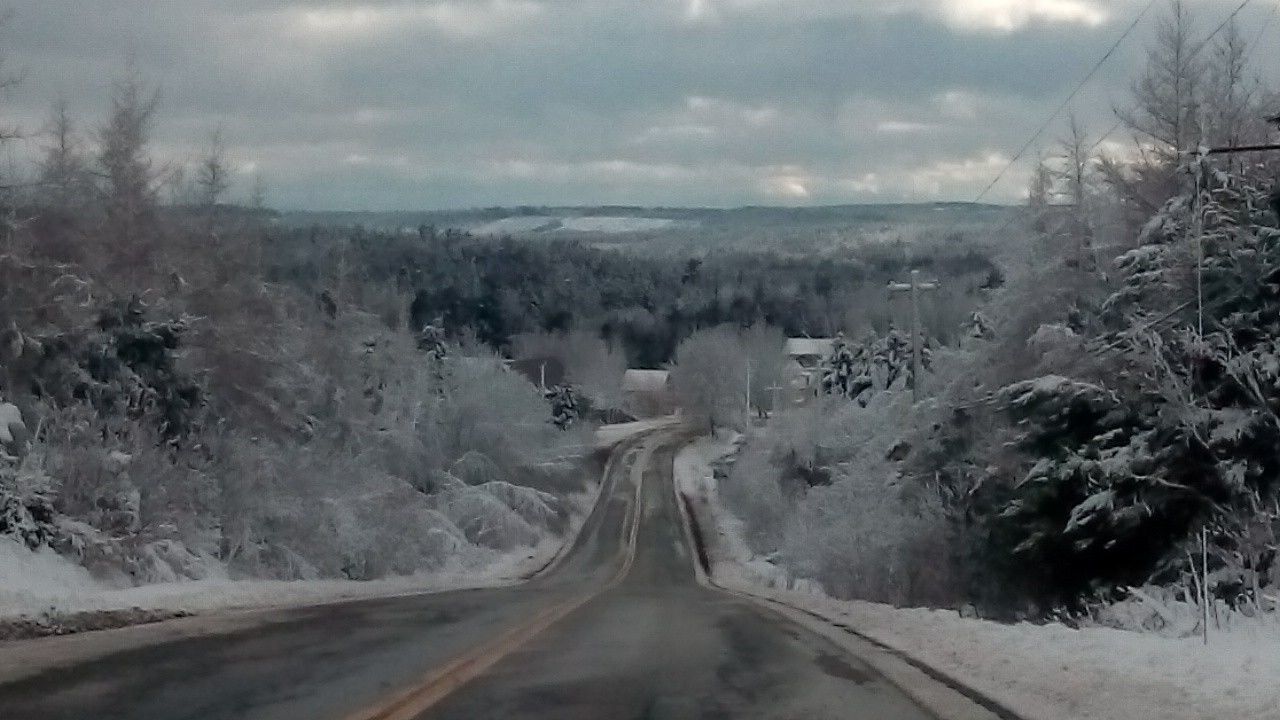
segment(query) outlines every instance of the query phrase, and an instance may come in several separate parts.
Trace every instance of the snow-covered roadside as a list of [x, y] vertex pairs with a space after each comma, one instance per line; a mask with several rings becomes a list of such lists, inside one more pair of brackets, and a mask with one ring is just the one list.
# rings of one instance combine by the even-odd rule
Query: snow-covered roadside
[[523, 554], [505, 555], [493, 563], [474, 570], [455, 567], [434, 572], [369, 581], [328, 580], [288, 581], [216, 579], [153, 584], [121, 589], [111, 588], [97, 583], [77, 566], [49, 551], [33, 553], [6, 539], [0, 541], [0, 575], [6, 580], [0, 590], [0, 619], [21, 616], [50, 617], [75, 613], [143, 608], [198, 613], [212, 610], [299, 605], [368, 597], [508, 584], [518, 581], [522, 571], [547, 559], [559, 544], [547, 541]]
[[[335, 580], [286, 581], [213, 579], [153, 584], [117, 589], [98, 582], [82, 567], [46, 548], [36, 553], [7, 538], [0, 538], [0, 639], [65, 633], [101, 627], [114, 627], [214, 611], [295, 607], [370, 598], [514, 585], [549, 566], [560, 552], [573, 542], [600, 495], [601, 478], [592, 478], [585, 491], [568, 496], [569, 524], [562, 536], [546, 538], [535, 546], [516, 548], [508, 553], [494, 555], [490, 561], [478, 566], [451, 565], [434, 571], [369, 581]], [[598, 427], [595, 436], [595, 448], [605, 450], [649, 431], [672, 424], [672, 418]]]
[[966, 618], [950, 610], [903, 609], [881, 604], [831, 599], [809, 584], [790, 581], [780, 569], [750, 553], [741, 537], [740, 524], [720, 501], [710, 463], [733, 450], [725, 440], [703, 439], [683, 449], [675, 459], [677, 488], [688, 496], [701, 525], [715, 583], [727, 588], [777, 600], [841, 624], [958, 680], [1029, 720], [1203, 720], [1207, 718], [1280, 718], [1280, 624], [1270, 622], [1213, 636], [1207, 649], [1198, 638], [1176, 639], [1103, 628], [1072, 629], [1062, 625], [1004, 624]]
[[595, 445], [596, 450], [604, 450], [649, 431], [655, 430], [675, 425], [680, 422], [680, 418], [676, 416], [667, 416], [663, 417], [600, 426], [594, 431]]
[[702, 437], [685, 446], [675, 455], [673, 475], [677, 491], [687, 499], [691, 511], [697, 514], [704, 537], [705, 548], [713, 576], [718, 580], [723, 577], [739, 577], [751, 586], [769, 586], [785, 582], [784, 573], [774, 565], [760, 558], [753, 557], [744, 540], [741, 521], [725, 509], [719, 496], [717, 482], [713, 475], [712, 466], [715, 462], [732, 454], [739, 436], [734, 433], [713, 437]]
[[[0, 638], [55, 634], [132, 624], [212, 611], [303, 606], [359, 599], [513, 585], [548, 564], [580, 526], [594, 501], [593, 493], [582, 493], [569, 500], [574, 507], [570, 529], [564, 537], [548, 538], [534, 547], [519, 548], [479, 567], [447, 566], [436, 571], [367, 581], [341, 580], [286, 581], [213, 579], [153, 584], [116, 589], [96, 582], [83, 568], [47, 549], [34, 553], [6, 538], [0, 541]], [[79, 619], [80, 614], [94, 614], [91, 618]]]

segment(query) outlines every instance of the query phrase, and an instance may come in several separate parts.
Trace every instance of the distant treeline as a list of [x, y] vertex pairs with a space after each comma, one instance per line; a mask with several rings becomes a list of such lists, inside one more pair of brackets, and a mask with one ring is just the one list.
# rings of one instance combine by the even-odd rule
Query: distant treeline
[[657, 367], [669, 360], [677, 344], [695, 329], [727, 323], [745, 325], [764, 321], [794, 336], [821, 336], [887, 325], [892, 318], [884, 285], [918, 267], [947, 281], [950, 297], [936, 303], [939, 337], [958, 325], [957, 311], [974, 303], [954, 301], [1003, 282], [999, 269], [985, 251], [963, 243], [949, 243], [911, 261], [901, 247], [885, 244], [821, 256], [799, 257], [772, 253], [714, 252], [680, 261], [613, 252], [568, 240], [538, 242], [476, 238], [462, 232], [423, 228], [416, 234], [316, 227], [278, 230], [268, 241], [268, 273], [272, 279], [299, 284], [319, 297], [349, 287], [373, 285], [396, 288], [395, 296], [382, 300], [387, 316], [416, 330], [439, 319], [454, 336], [470, 336], [497, 349], [506, 348], [514, 335], [535, 331], [591, 330], [623, 349], [632, 366]]

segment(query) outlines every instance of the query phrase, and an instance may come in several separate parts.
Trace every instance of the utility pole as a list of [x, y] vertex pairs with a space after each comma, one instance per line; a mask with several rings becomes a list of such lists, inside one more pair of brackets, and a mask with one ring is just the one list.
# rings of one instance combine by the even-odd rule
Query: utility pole
[[1201, 205], [1202, 179], [1206, 155], [1198, 150], [1193, 157], [1192, 164], [1193, 186], [1192, 209], [1193, 216], [1190, 231], [1194, 237], [1195, 245], [1197, 322], [1197, 338], [1203, 338], [1204, 322], [1203, 297], [1203, 270], [1204, 258], [1203, 235], [1203, 213]]
[[746, 363], [746, 379], [745, 396], [746, 404], [745, 408], [746, 412], [746, 419], [749, 424], [751, 417], [751, 361], [749, 358]]
[[[1269, 200], [1270, 207], [1276, 216], [1277, 222], [1280, 222], [1280, 177], [1273, 179], [1272, 191]], [[1280, 131], [1280, 115], [1267, 118], [1267, 122], [1273, 125]]]
[[764, 389], [771, 391], [771, 399], [772, 397], [771, 408], [768, 417], [772, 417], [779, 409], [779, 392], [785, 388], [781, 385], [776, 383]]
[[895, 293], [906, 292], [910, 294], [911, 308], [911, 324], [913, 367], [913, 402], [919, 402], [922, 396], [923, 374], [923, 363], [919, 296], [921, 292], [937, 290], [941, 286], [936, 282], [920, 282], [920, 270], [911, 270], [909, 283], [898, 283], [890, 282], [889, 287], [890, 291]]

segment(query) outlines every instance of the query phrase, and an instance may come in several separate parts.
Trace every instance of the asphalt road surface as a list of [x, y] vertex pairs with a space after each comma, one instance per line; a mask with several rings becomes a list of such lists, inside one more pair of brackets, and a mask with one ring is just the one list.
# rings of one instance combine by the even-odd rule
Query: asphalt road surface
[[572, 548], [546, 573], [519, 587], [381, 599], [266, 613], [247, 628], [133, 648], [0, 685], [0, 720], [213, 720], [251, 718], [256, 720], [579, 719], [625, 720], [703, 718], [921, 720], [931, 717], [866, 665], [831, 642], [752, 603], [704, 587], [695, 581], [694, 558], [683, 531], [672, 485], [672, 457], [679, 440], [672, 433], [659, 433], [618, 450], [596, 508]]

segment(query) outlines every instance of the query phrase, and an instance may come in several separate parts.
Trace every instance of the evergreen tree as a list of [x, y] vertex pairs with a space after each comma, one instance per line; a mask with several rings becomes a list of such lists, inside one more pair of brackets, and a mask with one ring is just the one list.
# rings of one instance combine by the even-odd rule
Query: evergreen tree
[[[1265, 194], [1245, 178], [1199, 166], [1204, 191], [1197, 203], [1188, 192], [1174, 199], [1147, 225], [1136, 248], [1121, 257], [1122, 284], [1103, 306], [1101, 321], [1113, 331], [1096, 341], [1092, 349], [1112, 370], [1093, 382], [1054, 376], [1014, 383], [996, 393], [997, 404], [1020, 429], [1014, 445], [1025, 453], [1029, 466], [996, 519], [1000, 537], [1011, 541], [1022, 572], [1042, 577], [1045, 602], [1070, 604], [1095, 593], [1158, 580], [1175, 580], [1187, 570], [1185, 549], [1204, 527], [1210, 529], [1218, 580], [1211, 589], [1233, 597], [1267, 585], [1278, 522], [1265, 511], [1280, 499], [1280, 347], [1280, 234], [1263, 208]], [[1203, 243], [1202, 281], [1198, 291], [1195, 242]], [[1190, 237], [1191, 227], [1203, 227], [1202, 237]]]
[[856, 347], [850, 345], [843, 333], [839, 333], [834, 340], [831, 353], [823, 362], [822, 371], [822, 388], [824, 393], [831, 395], [839, 395], [846, 398], [855, 399], [872, 386], [866, 355], [866, 348], [862, 346]]
[[580, 416], [579, 406], [576, 392], [568, 385], [557, 385], [547, 390], [545, 396], [551, 405], [552, 413], [552, 422], [559, 429], [566, 430], [576, 423]]

